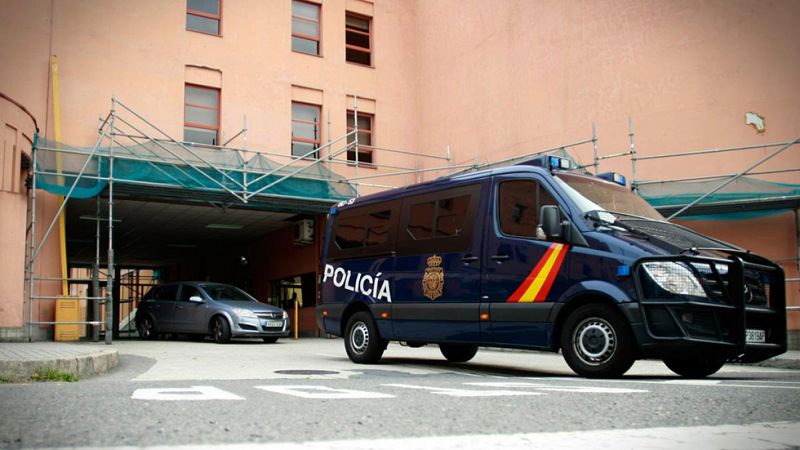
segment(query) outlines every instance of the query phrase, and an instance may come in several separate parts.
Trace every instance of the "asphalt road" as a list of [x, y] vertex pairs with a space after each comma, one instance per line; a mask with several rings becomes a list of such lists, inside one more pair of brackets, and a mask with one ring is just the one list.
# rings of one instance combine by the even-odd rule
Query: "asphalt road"
[[341, 340], [307, 339], [266, 344], [246, 341], [228, 345], [182, 341], [118, 341], [114, 346], [120, 353], [120, 365], [110, 373], [73, 383], [0, 384], [0, 448], [58, 447], [183, 446], [234, 444], [234, 448], [502, 448], [558, 447], [633, 448], [781, 448], [800, 445], [800, 371], [730, 365], [706, 380], [688, 380], [675, 376], [659, 361], [640, 361], [620, 380], [589, 380], [576, 377], [557, 354], [481, 350], [471, 363], [446, 364], [435, 345], [415, 350], [392, 343], [380, 365], [353, 365], [346, 357]]

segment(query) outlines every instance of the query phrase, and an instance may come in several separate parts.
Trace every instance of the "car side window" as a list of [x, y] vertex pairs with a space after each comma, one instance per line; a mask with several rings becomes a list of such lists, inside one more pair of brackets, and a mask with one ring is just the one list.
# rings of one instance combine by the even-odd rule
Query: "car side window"
[[184, 285], [186, 286], [182, 286], [180, 300], [184, 302], [189, 302], [189, 299], [193, 296], [197, 296], [202, 297], [198, 289], [193, 286]]
[[498, 205], [497, 209], [501, 231], [507, 235], [536, 239], [546, 239], [539, 227], [540, 223], [539, 212], [542, 205], [558, 205], [550, 193], [539, 182], [532, 180], [511, 180], [502, 182], [499, 186]]
[[157, 292], [154, 293], [153, 298], [155, 300], [168, 301], [172, 301], [176, 300], [178, 285], [170, 285], [168, 286], [163, 286], [159, 288]]

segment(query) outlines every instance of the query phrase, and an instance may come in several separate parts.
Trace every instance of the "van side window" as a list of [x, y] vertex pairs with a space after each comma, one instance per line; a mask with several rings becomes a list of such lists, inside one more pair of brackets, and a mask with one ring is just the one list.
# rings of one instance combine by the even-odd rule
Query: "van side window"
[[446, 189], [436, 190], [403, 198], [396, 249], [397, 254], [404, 255], [438, 252], [463, 251], [474, 243], [472, 234], [480, 203], [482, 186], [479, 182]]
[[409, 234], [416, 240], [459, 236], [463, 233], [465, 219], [470, 197], [466, 195], [456, 197], [412, 204], [410, 208], [408, 228]]
[[498, 212], [501, 231], [508, 235], [537, 239], [537, 228], [540, 223], [539, 214], [542, 205], [558, 205], [550, 193], [537, 182], [532, 180], [512, 180], [499, 183]]
[[391, 217], [391, 210], [383, 210], [365, 214], [354, 215], [349, 217], [342, 217], [338, 220], [335, 239], [336, 243], [340, 249], [352, 249], [379, 245], [387, 242], [389, 235], [389, 224]]

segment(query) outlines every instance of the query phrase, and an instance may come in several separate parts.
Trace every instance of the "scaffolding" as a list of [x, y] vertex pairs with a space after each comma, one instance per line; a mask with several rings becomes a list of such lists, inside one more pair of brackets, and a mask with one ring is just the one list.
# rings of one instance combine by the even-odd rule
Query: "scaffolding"
[[[416, 174], [417, 182], [423, 170], [419, 161], [427, 159], [445, 162], [435, 170], [452, 170], [450, 156], [429, 155], [359, 143], [358, 98], [354, 97], [354, 125], [353, 130], [303, 155], [291, 155], [248, 150], [246, 116], [243, 129], [226, 141], [224, 146], [194, 144], [177, 140], [118, 99], [112, 97], [110, 113], [100, 119], [96, 143], [90, 148], [74, 147], [35, 138], [29, 184], [25, 255], [24, 306], [26, 337], [32, 341], [34, 327], [61, 325], [78, 325], [91, 326], [94, 341], [99, 339], [100, 330], [104, 329], [106, 345], [112, 342], [115, 261], [114, 246], [114, 200], [119, 193], [130, 195], [157, 193], [174, 201], [206, 202], [213, 205], [236, 203], [244, 207], [275, 211], [325, 213], [337, 202], [361, 195], [361, 188], [387, 189], [395, 186], [363, 181], [362, 168], [375, 166], [360, 161], [360, 149], [397, 154], [413, 163], [413, 167], [381, 164], [381, 169], [395, 170], [403, 174]], [[92, 295], [44, 295], [40, 292], [51, 283], [83, 282], [83, 278], [37, 276], [35, 264], [70, 200], [96, 198], [95, 258], [92, 274]], [[91, 305], [92, 320], [62, 322], [38, 320], [33, 311], [43, 302], [52, 302], [64, 298], [84, 301]], [[40, 189], [63, 196], [64, 199], [39, 240], [37, 217]], [[105, 282], [104, 296], [100, 280], [102, 227], [106, 229]], [[348, 180], [330, 169], [340, 166], [351, 168], [356, 175]], [[243, 147], [227, 146], [240, 137]], [[128, 316], [133, 312], [133, 307], [127, 307]], [[101, 306], [106, 311], [100, 318]]]
[[[39, 294], [43, 284], [77, 281], [68, 277], [37, 277], [34, 264], [71, 198], [96, 198], [95, 260], [92, 275], [92, 295], [78, 297], [92, 305], [93, 319], [74, 323], [93, 326], [93, 338], [97, 341], [101, 327], [105, 330], [105, 343], [112, 343], [113, 307], [105, 307], [104, 318], [99, 315], [101, 305], [113, 305], [115, 257], [114, 250], [114, 200], [116, 192], [135, 195], [156, 190], [171, 199], [207, 202], [213, 204], [234, 202], [249, 207], [273, 210], [301, 208], [308, 212], [325, 213], [335, 203], [361, 195], [364, 188], [378, 190], [400, 187], [420, 181], [429, 173], [447, 175], [514, 164], [539, 155], [556, 154], [570, 158], [577, 168], [598, 174], [602, 162], [629, 156], [631, 167], [631, 189], [656, 204], [652, 190], [664, 190], [665, 185], [684, 186], [684, 203], [677, 205], [656, 205], [659, 210], [672, 212], [671, 218], [687, 213], [697, 213], [699, 207], [720, 201], [715, 195], [743, 180], [745, 176], [797, 172], [800, 168], [755, 171], [759, 166], [800, 142], [800, 138], [787, 142], [642, 156], [637, 153], [632, 119], [628, 119], [629, 150], [601, 156], [596, 128], [593, 123], [590, 138], [492, 162], [453, 164], [450, 145], [443, 156], [369, 145], [359, 142], [358, 115], [358, 97], [353, 97], [354, 126], [352, 130], [302, 155], [249, 150], [246, 116], [243, 128], [221, 146], [192, 144], [175, 139], [118, 99], [112, 97], [110, 113], [101, 118], [96, 143], [90, 148], [71, 147], [57, 142], [38, 141], [34, 144], [29, 192], [25, 276], [25, 301], [27, 338], [32, 339], [34, 327], [56, 325], [55, 321], [35, 320], [34, 311], [36, 303], [56, 300], [64, 297]], [[776, 148], [773, 152], [741, 171], [733, 174], [654, 181], [640, 180], [640, 161], [752, 150]], [[37, 189], [64, 195], [64, 200], [40, 240], [36, 239]], [[800, 229], [800, 188], [787, 195], [753, 197], [774, 207], [791, 207], [796, 211]], [[360, 162], [361, 150], [397, 155], [401, 163], [381, 164], [377, 173], [375, 164]], [[107, 234], [105, 292], [100, 296], [101, 239], [103, 226]], [[590, 164], [580, 164], [579, 152], [591, 147]], [[353, 172], [353, 176], [345, 177], [337, 174], [337, 168]], [[400, 178], [400, 183], [375, 182], [375, 180]], [[238, 138], [244, 144], [240, 147], [228, 146]], [[102, 196], [106, 198], [106, 214], [102, 214]], [[701, 192], [687, 192], [699, 186], [705, 186]], [[435, 162], [429, 167], [422, 163], [427, 160]], [[697, 185], [701, 181], [715, 186]]]

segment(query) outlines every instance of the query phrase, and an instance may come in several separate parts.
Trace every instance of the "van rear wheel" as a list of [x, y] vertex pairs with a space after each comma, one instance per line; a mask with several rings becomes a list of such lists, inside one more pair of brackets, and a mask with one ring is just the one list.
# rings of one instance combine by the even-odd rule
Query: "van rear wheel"
[[466, 362], [472, 359], [476, 354], [478, 350], [478, 345], [460, 344], [443, 344], [439, 344], [440, 350], [444, 357], [450, 362], [455, 362], [457, 363]]
[[591, 304], [579, 307], [568, 316], [562, 328], [560, 339], [563, 356], [568, 364], [578, 375], [591, 378], [613, 378], [622, 376], [634, 363], [634, 343], [632, 334], [623, 316], [615, 309], [603, 304]]
[[361, 311], [354, 314], [347, 322], [345, 336], [345, 348], [349, 358], [355, 363], [364, 364], [372, 364], [379, 361], [388, 344], [387, 340], [381, 338], [378, 331], [375, 321], [370, 313], [365, 311]]

